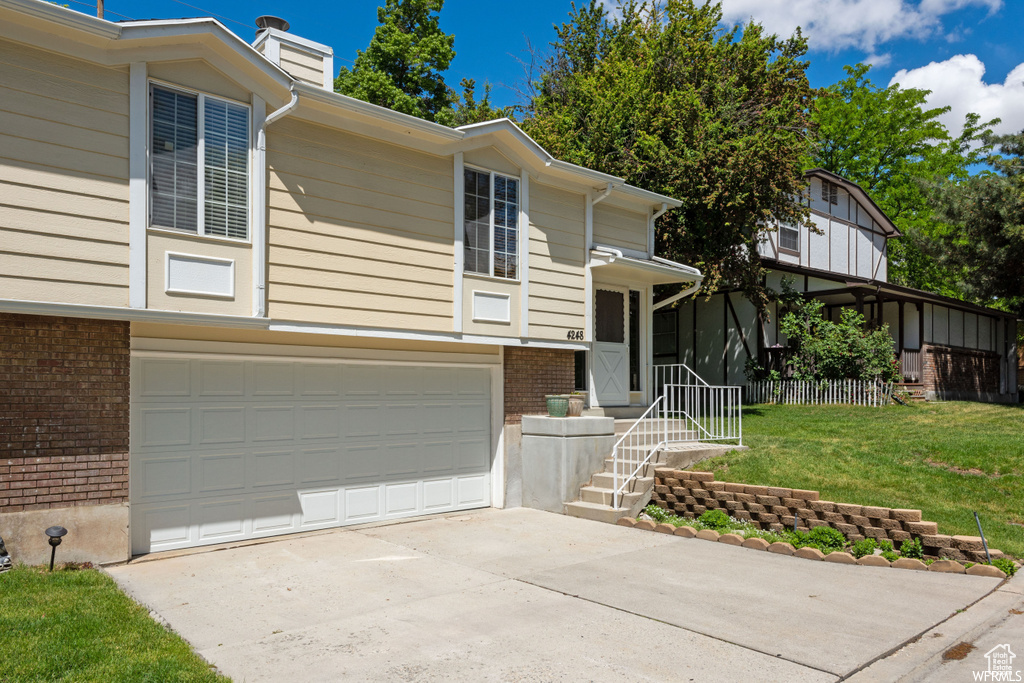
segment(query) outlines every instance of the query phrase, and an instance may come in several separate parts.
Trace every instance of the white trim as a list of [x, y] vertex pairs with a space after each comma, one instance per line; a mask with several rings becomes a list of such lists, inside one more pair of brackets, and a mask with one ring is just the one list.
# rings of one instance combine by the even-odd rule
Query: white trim
[[120, 307], [100, 306], [51, 302], [43, 302], [0, 299], [0, 311], [19, 314], [144, 322], [222, 327], [266, 329], [269, 322], [265, 319], [258, 319], [242, 316], [221, 315]]
[[334, 62], [333, 53], [323, 55], [323, 88], [333, 91], [334, 85], [334, 78], [333, 74], [334, 68]]
[[[593, 329], [594, 318], [593, 313], [594, 300], [593, 279], [589, 258], [585, 258], [584, 269], [584, 275], [585, 341], [592, 342], [594, 338]], [[585, 253], [590, 252], [593, 236], [593, 192], [587, 192], [584, 199], [585, 205], [585, 238], [584, 249]], [[588, 371], [592, 364], [588, 361]], [[593, 386], [592, 380], [589, 386]]]
[[259, 29], [256, 38], [252, 44], [253, 48], [257, 48], [262, 43], [268, 41], [268, 38], [274, 38], [281, 43], [288, 44], [292, 46], [319, 52], [333, 56], [333, 50], [331, 46], [319, 43], [309, 39], [287, 32], [272, 28]]
[[146, 62], [132, 62], [130, 66], [129, 85], [129, 302], [130, 308], [145, 309], [147, 305], [147, 244], [149, 173], [148, 163], [149, 129], [149, 87]]
[[[209, 298], [228, 299], [234, 300], [235, 296], [235, 259], [213, 257], [179, 252], [166, 251], [164, 260], [165, 278], [165, 293], [172, 294]], [[170, 280], [170, 264], [172, 257], [180, 257], [180, 260], [184, 260], [202, 263], [219, 264], [228, 264], [230, 273], [230, 289], [229, 293], [198, 290], [186, 290], [172, 288]]]
[[524, 168], [521, 172], [519, 193], [520, 203], [518, 238], [520, 247], [519, 264], [519, 273], [521, 286], [520, 297], [520, 337], [529, 337], [529, 236], [530, 232], [529, 215], [529, 174]]
[[359, 337], [396, 339], [422, 341], [458, 342], [488, 345], [519, 346], [523, 347], [585, 350], [589, 347], [586, 343], [552, 340], [536, 340], [511, 337], [434, 332], [404, 331], [386, 328], [371, 328], [336, 325], [326, 325], [318, 323], [284, 322], [269, 320], [268, 330], [275, 331], [340, 335]]
[[102, 37], [110, 39], [117, 39], [121, 34], [122, 26], [118, 24], [52, 3], [35, 0], [3, 0], [2, 4], [6, 7], [18, 12]]
[[[507, 323], [511, 322], [511, 295], [507, 293], [493, 292], [478, 290], [473, 290], [472, 295], [472, 320], [475, 322], [492, 322]], [[478, 295], [495, 299], [501, 299], [505, 300], [507, 309], [505, 317], [486, 317], [478, 312], [477, 307]]]
[[463, 152], [456, 152], [453, 157], [454, 179], [454, 272], [453, 311], [453, 331], [460, 334], [463, 330], [464, 264], [464, 158]]
[[[488, 203], [488, 223], [489, 235], [488, 272], [484, 273], [469, 271], [469, 275], [489, 278], [505, 282], [519, 282], [521, 278], [521, 268], [522, 260], [521, 255], [517, 253], [516, 277], [512, 278], [495, 275], [494, 269], [495, 259], [495, 217], [494, 213], [495, 199], [495, 178], [499, 176], [507, 180], [513, 180], [519, 183], [521, 179], [511, 175], [469, 163], [463, 163], [463, 169], [469, 169], [480, 174], [488, 174]], [[522, 190], [520, 185], [517, 205], [519, 209], [519, 223], [516, 228], [518, 241], [523, 231], [522, 220]], [[462, 201], [464, 202], [465, 189], [463, 186]]]
[[265, 145], [260, 145], [260, 136], [265, 134], [264, 129], [266, 118], [266, 102], [254, 93], [252, 97], [252, 123], [250, 157], [250, 199], [250, 235], [252, 246], [252, 305], [253, 317], [262, 317], [266, 315], [266, 225], [267, 169]]
[[490, 475], [491, 495], [491, 507], [505, 508], [505, 490], [506, 470], [504, 432], [504, 349], [499, 346], [498, 364], [491, 368], [490, 378], [491, 382], [491, 426], [492, 462]]

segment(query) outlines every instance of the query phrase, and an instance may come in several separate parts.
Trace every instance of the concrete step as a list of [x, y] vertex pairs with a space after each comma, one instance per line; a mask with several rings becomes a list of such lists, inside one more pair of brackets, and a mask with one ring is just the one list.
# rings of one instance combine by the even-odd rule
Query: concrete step
[[[644, 467], [639, 474], [645, 477], [654, 478], [654, 469], [667, 466], [660, 462], [648, 462]], [[619, 461], [618, 466], [620, 475], [630, 475], [637, 465], [633, 463], [625, 461]], [[611, 458], [607, 458], [605, 461], [604, 473], [614, 473], [615, 469], [615, 461]]]
[[583, 415], [587, 416], [610, 417], [618, 419], [629, 419], [634, 422], [645, 413], [648, 406], [616, 406], [612, 407], [602, 407], [588, 408], [584, 410]]
[[[581, 487], [581, 502], [595, 503], [610, 506], [613, 504], [614, 497], [611, 489], [602, 488], [591, 486]], [[619, 507], [631, 508], [638, 501], [650, 492], [630, 492], [620, 495]]]
[[[615, 480], [613, 473], [603, 473], [595, 473], [590, 484], [595, 487], [604, 488], [612, 490], [616, 487]], [[654, 477], [638, 477], [631, 482], [628, 490], [635, 491], [645, 491], [654, 486]], [[618, 485], [622, 484], [624, 477], [620, 475]]]
[[[672, 439], [691, 440], [697, 440], [698, 436], [696, 432], [692, 431], [683, 431], [684, 424], [682, 420], [671, 420], [668, 425]], [[661, 439], [665, 428], [665, 422], [660, 420], [650, 421], [645, 419], [645, 422], [650, 422], [648, 429], [648, 434], [650, 438]], [[616, 419], [615, 424], [616, 435], [620, 437], [628, 431], [637, 422], [637, 418], [631, 419]], [[643, 426], [637, 428], [638, 433], [643, 433]]]
[[596, 503], [578, 501], [565, 504], [565, 510], [567, 515], [591, 520], [614, 524], [621, 518], [628, 515], [630, 511], [629, 508], [613, 508], [607, 505]]

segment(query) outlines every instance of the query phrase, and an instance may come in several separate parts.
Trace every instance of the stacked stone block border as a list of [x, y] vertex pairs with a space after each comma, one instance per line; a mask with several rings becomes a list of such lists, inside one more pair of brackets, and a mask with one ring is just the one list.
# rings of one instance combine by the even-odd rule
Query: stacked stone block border
[[959, 562], [940, 558], [929, 565], [919, 560], [908, 558], [900, 558], [891, 563], [880, 555], [868, 555], [858, 559], [846, 552], [834, 552], [826, 555], [817, 549], [807, 547], [796, 549], [791, 544], [783, 542], [768, 543], [765, 539], [755, 537], [744, 540], [741, 535], [730, 533], [724, 534], [708, 529], [698, 531], [692, 527], [686, 526], [676, 527], [670, 524], [624, 517], [618, 520], [617, 525], [672, 535], [684, 538], [694, 538], [804, 559], [850, 565], [869, 566], [935, 572], [963, 574], [1005, 579], [1007, 575], [996, 567], [990, 565], [976, 564], [968, 568]]
[[[778, 531], [795, 527], [805, 530], [820, 526], [830, 526], [840, 531], [853, 543], [866, 538], [889, 539], [898, 550], [903, 541], [920, 538], [926, 557], [942, 560], [986, 562], [986, 554], [980, 537], [943, 535], [938, 533], [937, 523], [922, 520], [921, 510], [897, 509], [822, 501], [817, 491], [716, 482], [713, 473], [659, 468], [655, 470], [655, 485], [650, 502], [679, 517], [695, 519], [708, 510], [721, 509], [735, 519], [748, 522], [763, 530]], [[1004, 556], [1001, 551], [989, 548], [992, 558]]]

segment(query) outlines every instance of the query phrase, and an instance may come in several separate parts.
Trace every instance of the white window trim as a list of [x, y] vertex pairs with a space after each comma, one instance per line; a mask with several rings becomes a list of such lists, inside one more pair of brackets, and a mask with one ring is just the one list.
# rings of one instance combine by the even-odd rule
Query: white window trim
[[[164, 258], [165, 286], [165, 293], [197, 297], [233, 300], [235, 296], [235, 260], [231, 259], [177, 252], [167, 251]], [[187, 290], [172, 288], [170, 280], [171, 274], [170, 262], [173, 257], [178, 257], [182, 260], [187, 260], [214, 264], [219, 263], [227, 264], [229, 268], [230, 293], [200, 290]]]
[[[801, 243], [801, 232], [799, 227], [788, 226], [780, 223], [778, 230], [778, 235], [779, 249], [788, 254], [800, 254], [802, 250], [800, 249]], [[782, 245], [782, 230], [788, 230], [797, 233], [797, 246], [795, 249], [788, 247]]]
[[[244, 244], [251, 243], [253, 232], [253, 218], [254, 166], [251, 152], [255, 146], [253, 108], [251, 104], [212, 94], [154, 78], [148, 78], [146, 89], [146, 211], [145, 222], [147, 230], [160, 231]], [[197, 110], [197, 225], [195, 231], [163, 226], [156, 226], [151, 223], [152, 204], [150, 200], [152, 184], [152, 137], [153, 115], [152, 92], [154, 86], [198, 97]], [[213, 99], [244, 108], [248, 113], [249, 138], [247, 142], [250, 153], [247, 156], [247, 205], [248, 213], [246, 227], [247, 237], [243, 239], [220, 235], [206, 235], [205, 228], [205, 99]]]
[[[462, 271], [467, 275], [493, 278], [497, 280], [508, 282], [519, 282], [522, 275], [522, 258], [521, 251], [518, 247], [521, 242], [523, 231], [522, 219], [523, 213], [522, 188], [522, 178], [467, 163], [463, 163], [463, 169], [468, 169], [476, 172], [489, 174], [489, 202], [488, 221], [490, 233], [489, 252], [489, 269], [488, 273], [482, 273], [466, 270], [463, 257]], [[494, 201], [494, 181], [496, 176], [500, 176], [508, 180], [516, 181], [518, 188], [517, 192], [518, 196], [517, 207], [518, 218], [517, 233], [517, 251], [513, 254], [517, 257], [516, 278], [511, 278], [494, 275], [495, 248]], [[464, 205], [465, 197], [465, 188], [463, 184], [461, 201]], [[462, 230], [465, 230], [465, 219], [463, 215]], [[463, 254], [465, 248], [463, 244]]]

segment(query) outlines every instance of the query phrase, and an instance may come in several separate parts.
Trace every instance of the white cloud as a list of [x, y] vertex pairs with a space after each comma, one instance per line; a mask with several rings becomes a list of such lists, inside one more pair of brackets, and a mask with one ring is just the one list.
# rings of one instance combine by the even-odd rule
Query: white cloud
[[991, 13], [1002, 7], [1003, 0], [921, 0], [916, 4], [907, 0], [722, 0], [723, 19], [730, 24], [745, 22], [752, 18], [772, 33], [788, 37], [800, 26], [812, 49], [836, 51], [853, 47], [873, 54], [877, 46], [892, 40], [906, 38], [924, 38], [943, 31], [941, 16], [968, 7], [988, 8]]
[[994, 130], [1002, 134], [1018, 132], [1024, 127], [1024, 63], [1019, 64], [1006, 77], [1003, 83], [987, 83], [983, 80], [985, 65], [975, 54], [958, 55], [941, 62], [932, 62], [925, 66], [910, 70], [902, 69], [893, 76], [890, 85], [898, 83], [902, 88], [918, 88], [932, 91], [926, 100], [930, 107], [951, 106], [951, 111], [942, 117], [942, 121], [953, 135], [959, 134], [966, 114], [970, 112], [979, 114], [983, 122], [998, 117], [1003, 121]]
[[868, 56], [861, 60], [864, 63], [876, 67], [883, 67], [891, 63], [892, 59], [892, 55], [887, 53], [883, 54], [873, 54]]

